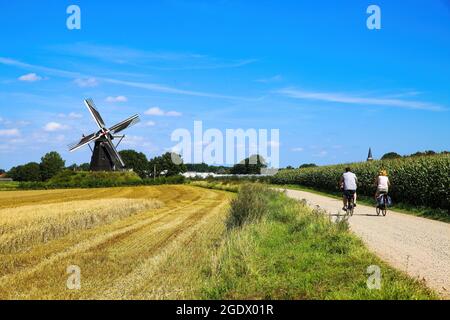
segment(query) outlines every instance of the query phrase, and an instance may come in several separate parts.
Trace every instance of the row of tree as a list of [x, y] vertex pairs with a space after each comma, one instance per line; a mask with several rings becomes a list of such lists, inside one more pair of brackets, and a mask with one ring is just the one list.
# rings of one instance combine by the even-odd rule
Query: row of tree
[[[125, 163], [127, 169], [131, 169], [137, 173], [142, 178], [165, 176], [172, 176], [187, 171], [179, 156], [169, 152], [149, 160], [143, 153], [132, 150], [124, 150], [119, 152]], [[89, 163], [84, 163], [80, 165], [74, 164], [66, 167], [65, 162], [59, 153], [53, 151], [44, 155], [41, 159], [40, 163], [34, 162], [30, 162], [26, 164], [13, 167], [6, 174], [6, 176], [16, 181], [28, 181], [32, 182], [47, 181], [63, 170], [82, 171], [89, 171], [90, 167]], [[173, 161], [177, 156], [180, 161]], [[5, 170], [1, 170], [0, 174], [5, 173]]]
[[58, 173], [65, 169], [65, 162], [60, 155], [56, 152], [52, 151], [44, 155], [41, 159], [40, 163], [35, 162], [31, 162], [24, 165], [20, 165], [12, 168], [7, 172], [7, 176], [11, 178], [16, 181], [45, 181], [51, 178]]
[[135, 172], [142, 178], [165, 176], [173, 176], [184, 172], [187, 170], [185, 165], [184, 165], [180, 156], [171, 152], [167, 152], [160, 156], [155, 157], [149, 160], [144, 153], [133, 150], [124, 150], [119, 152], [126, 165], [126, 168], [131, 169]]
[[195, 163], [193, 164], [185, 164], [187, 171], [196, 172], [209, 173], [226, 174], [230, 174], [231, 170], [231, 167], [223, 166], [207, 165], [209, 164], [203, 163]]
[[426, 150], [428, 151], [421, 152], [417, 152], [409, 155], [405, 155], [403, 156], [395, 152], [389, 152], [385, 154], [381, 157], [381, 160], [385, 160], [403, 158], [413, 157], [426, 156], [431, 156], [441, 154], [449, 154], [450, 152], [446, 151], [440, 152], [441, 153], [430, 150]]

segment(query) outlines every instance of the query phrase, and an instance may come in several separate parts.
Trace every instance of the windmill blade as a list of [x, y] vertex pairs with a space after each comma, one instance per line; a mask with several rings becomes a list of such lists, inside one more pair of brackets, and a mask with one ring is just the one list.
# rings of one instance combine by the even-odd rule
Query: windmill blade
[[69, 149], [70, 152], [74, 151], [82, 147], [87, 144], [96, 140], [101, 137], [96, 134], [97, 133], [92, 133], [91, 135], [85, 136], [78, 142], [73, 143], [68, 145]]
[[100, 129], [104, 129], [105, 128], [105, 124], [100, 114], [96, 108], [94, 103], [92, 99], [87, 99], [86, 98], [85, 103], [89, 111]]
[[109, 153], [113, 161], [116, 165], [120, 165], [121, 168], [125, 167], [125, 164], [119, 153], [117, 151], [109, 136], [107, 135], [105, 136], [107, 140], [105, 144], [105, 146]]
[[113, 134], [123, 131], [123, 130], [132, 126], [140, 121], [140, 119], [138, 115], [137, 114], [133, 116], [113, 126], [108, 130]]

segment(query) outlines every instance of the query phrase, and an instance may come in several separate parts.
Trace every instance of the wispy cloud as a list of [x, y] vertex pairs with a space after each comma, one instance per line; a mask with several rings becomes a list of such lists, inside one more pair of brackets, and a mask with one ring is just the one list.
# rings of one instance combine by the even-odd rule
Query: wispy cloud
[[280, 75], [275, 75], [275, 76], [267, 78], [263, 78], [255, 80], [256, 82], [265, 83], [270, 83], [279, 82], [283, 80], [283, 77]]
[[389, 98], [369, 97], [356, 96], [343, 93], [319, 92], [301, 90], [293, 88], [284, 88], [275, 92], [285, 96], [297, 99], [310, 100], [347, 104], [370, 105], [405, 108], [412, 109], [432, 111], [442, 111], [446, 109], [442, 106], [437, 104], [413, 100], [409, 100]]
[[126, 102], [128, 101], [127, 97], [120, 95], [122, 96], [118, 96], [112, 97], [114, 96], [109, 96], [104, 100], [107, 102], [111, 103], [122, 102]]
[[180, 89], [156, 83], [140, 82], [126, 81], [112, 78], [100, 77], [95, 77], [91, 75], [86, 75], [76, 72], [69, 71], [24, 63], [17, 60], [0, 57], [0, 64], [12, 66], [28, 70], [37, 70], [46, 73], [61, 77], [72, 79], [81, 87], [90, 87], [97, 86], [99, 81], [130, 87], [139, 88], [151, 91], [162, 93], [182, 95], [231, 100], [252, 101], [259, 99], [260, 98], [249, 98], [218, 94], [206, 92]]
[[79, 119], [82, 118], [82, 115], [78, 113], [72, 112], [68, 113], [70, 114], [64, 114], [62, 113], [58, 114], [58, 117], [63, 118], [75, 119]]
[[294, 147], [296, 148], [292, 148], [291, 151], [294, 152], [303, 152], [304, 150], [304, 148], [300, 147]]
[[99, 84], [97, 79], [93, 77], [88, 77], [90, 78], [78, 78], [74, 80], [75, 84], [82, 88], [89, 87], [95, 87]]
[[30, 73], [23, 75], [18, 78], [19, 81], [30, 82], [34, 82], [44, 79], [40, 76], [39, 76], [35, 73]]
[[20, 132], [19, 129], [14, 128], [12, 129], [0, 129], [0, 136], [3, 137], [11, 137], [20, 136]]
[[153, 107], [144, 112], [146, 115], [157, 116], [162, 116], [177, 117], [182, 115], [182, 113], [175, 111], [167, 111], [167, 112], [163, 110], [158, 107]]
[[84, 43], [77, 43], [73, 44], [52, 46], [51, 49], [60, 53], [77, 57], [86, 57], [114, 63], [121, 64], [139, 65], [149, 69], [162, 70], [183, 70], [206, 69], [237, 68], [253, 63], [257, 59], [226, 60], [212, 57], [202, 54], [186, 52], [148, 51], [121, 46], [113, 46]]

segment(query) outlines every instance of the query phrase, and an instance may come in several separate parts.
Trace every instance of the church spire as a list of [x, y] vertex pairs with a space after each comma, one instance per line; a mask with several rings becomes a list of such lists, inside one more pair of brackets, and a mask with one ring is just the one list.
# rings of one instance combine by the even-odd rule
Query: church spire
[[367, 161], [372, 161], [373, 159], [372, 152], [371, 148], [369, 148], [368, 157], [367, 156]]

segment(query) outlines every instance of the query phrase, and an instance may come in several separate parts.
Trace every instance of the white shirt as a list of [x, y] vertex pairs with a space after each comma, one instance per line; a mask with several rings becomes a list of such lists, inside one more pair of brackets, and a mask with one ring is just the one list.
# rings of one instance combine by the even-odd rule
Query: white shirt
[[355, 174], [351, 172], [345, 172], [343, 175], [344, 186], [344, 190], [356, 190], [357, 188], [357, 178]]
[[387, 190], [389, 185], [389, 178], [386, 176], [379, 176], [378, 179], [378, 189]]

